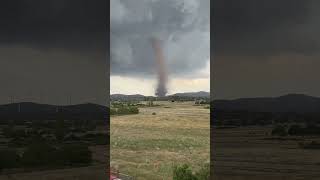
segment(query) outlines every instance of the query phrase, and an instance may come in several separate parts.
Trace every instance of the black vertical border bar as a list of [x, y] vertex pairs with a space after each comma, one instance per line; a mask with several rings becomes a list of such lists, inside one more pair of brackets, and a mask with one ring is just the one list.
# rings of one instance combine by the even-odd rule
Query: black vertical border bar
[[214, 163], [213, 142], [213, 108], [214, 90], [213, 86], [214, 82], [214, 71], [213, 73], [214, 67], [214, 41], [213, 43], [214, 35], [215, 35], [214, 32], [214, 4], [215, 0], [211, 0], [213, 1], [210, 1], [210, 152], [210, 179], [214, 179]]
[[105, 32], [106, 32], [106, 74], [107, 91], [106, 94], [107, 100], [106, 104], [108, 108], [106, 117], [106, 121], [108, 134], [108, 148], [106, 149], [107, 153], [107, 160], [106, 171], [107, 178], [105, 179], [109, 179], [110, 175], [109, 176], [110, 170], [110, 53], [111, 55], [110, 50], [110, 1], [108, 0], [109, 1], [104, 0], [106, 1], [106, 13], [107, 19]]

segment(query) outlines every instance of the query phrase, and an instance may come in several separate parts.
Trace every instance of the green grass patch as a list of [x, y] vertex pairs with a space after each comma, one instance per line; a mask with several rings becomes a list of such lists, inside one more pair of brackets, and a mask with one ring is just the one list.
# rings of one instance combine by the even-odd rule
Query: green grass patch
[[199, 148], [203, 147], [203, 143], [194, 139], [189, 138], [179, 139], [142, 139], [138, 140], [134, 139], [115, 138], [114, 141], [111, 142], [112, 148], [117, 148], [135, 150], [152, 150], [150, 149], [158, 150], [162, 149], [171, 150], [173, 149], [176, 150]]

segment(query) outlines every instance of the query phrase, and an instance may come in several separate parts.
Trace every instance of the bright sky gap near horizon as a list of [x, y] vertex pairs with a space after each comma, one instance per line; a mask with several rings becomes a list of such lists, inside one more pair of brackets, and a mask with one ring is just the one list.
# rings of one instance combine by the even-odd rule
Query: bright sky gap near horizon
[[[129, 95], [134, 94], [140, 94], [149, 96], [153, 96], [155, 87], [157, 82], [156, 77], [147, 79], [141, 78], [135, 78], [119, 76], [110, 76], [110, 94], [125, 94]], [[200, 77], [194, 78], [190, 77], [190, 78], [186, 77], [176, 78], [171, 78], [168, 83], [169, 95], [174, 93], [191, 92], [203, 91], [210, 92], [210, 59], [205, 68], [200, 70], [197, 75]]]

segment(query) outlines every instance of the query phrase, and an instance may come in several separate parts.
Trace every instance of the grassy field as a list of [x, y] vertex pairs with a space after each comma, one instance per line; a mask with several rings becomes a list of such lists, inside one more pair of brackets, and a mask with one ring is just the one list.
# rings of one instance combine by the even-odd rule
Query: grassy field
[[213, 129], [214, 139], [212, 139], [213, 145], [212, 150], [214, 159], [213, 163], [215, 175], [214, 179], [219, 180], [227, 180], [231, 179], [238, 180], [265, 180], [269, 179], [276, 180], [298, 180], [296, 179], [315, 180], [320, 178], [320, 149], [304, 149], [298, 146], [299, 142], [316, 140], [319, 141], [320, 137], [299, 137], [291, 136], [277, 139], [270, 136], [273, 127], [237, 127], [239, 128], [221, 129]]
[[94, 165], [94, 166], [75, 168], [64, 169], [58, 170], [52, 170], [40, 171], [25, 173], [19, 173], [3, 175], [0, 175], [0, 179], [3, 180], [89, 180], [87, 179], [96, 180], [100, 180], [107, 179], [107, 174], [106, 170], [105, 165]]
[[93, 160], [94, 160], [92, 165], [87, 167], [82, 167], [62, 169], [50, 170], [42, 170], [30, 172], [10, 173], [6, 173], [6, 175], [0, 175], [0, 180], [33, 180], [37, 179], [46, 180], [87, 180], [89, 179], [94, 180], [107, 179], [106, 163], [108, 163], [107, 157], [108, 151], [108, 146], [102, 145], [97, 146], [93, 146], [89, 148], [93, 151]]
[[[0, 176], [0, 180], [33, 180], [37, 179], [46, 180], [89, 180], [87, 179], [96, 180], [107, 179], [107, 168], [106, 164], [109, 163], [108, 157], [109, 151], [108, 152], [109, 146], [107, 145], [94, 145], [89, 147], [92, 153], [93, 161], [91, 165], [86, 167], [72, 167], [57, 169], [22, 169], [24, 168], [16, 169], [8, 169], [4, 170]], [[98, 126], [95, 132], [107, 133], [106, 126]], [[4, 147], [0, 147], [0, 149]]]
[[176, 164], [190, 164], [195, 171], [202, 166], [205, 162], [209, 162], [210, 154], [210, 120], [209, 109], [204, 108], [204, 106], [194, 106], [192, 102], [155, 102], [155, 104], [160, 104], [160, 106], [140, 108], [140, 113], [135, 115], [111, 116], [110, 131], [111, 140], [110, 144], [111, 148], [111, 166], [120, 170], [120, 172], [133, 176], [139, 180], [143, 180], [172, 179], [172, 167]]

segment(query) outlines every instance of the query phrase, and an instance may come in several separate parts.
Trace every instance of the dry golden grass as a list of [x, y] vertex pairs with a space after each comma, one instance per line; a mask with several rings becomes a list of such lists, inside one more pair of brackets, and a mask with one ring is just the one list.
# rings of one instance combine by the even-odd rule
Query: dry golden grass
[[[209, 109], [206, 109], [202, 106], [194, 106], [192, 102], [155, 102], [161, 106], [140, 108], [140, 113], [136, 115], [116, 116], [111, 116], [111, 125], [110, 130], [111, 140], [110, 144], [111, 148], [111, 165], [118, 167], [121, 172], [131, 175], [139, 179], [143, 180], [171, 179], [172, 173], [172, 166], [175, 164], [187, 163], [196, 169], [203, 165], [205, 162], [209, 162], [210, 152], [210, 118]], [[154, 111], [157, 115], [151, 115]]]

